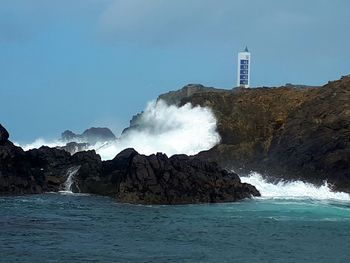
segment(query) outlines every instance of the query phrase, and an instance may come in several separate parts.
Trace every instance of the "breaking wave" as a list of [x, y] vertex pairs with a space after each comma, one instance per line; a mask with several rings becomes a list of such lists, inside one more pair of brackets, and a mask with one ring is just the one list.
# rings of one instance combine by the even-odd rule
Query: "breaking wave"
[[179, 154], [181, 153], [190, 155], [195, 154], [201, 151], [209, 149], [219, 143], [220, 137], [216, 130], [216, 119], [210, 108], [200, 107], [193, 107], [190, 103], [180, 107], [169, 105], [162, 101], [154, 102], [149, 103], [144, 111], [139, 117], [137, 121], [137, 127], [128, 131], [128, 132], [115, 142], [100, 147], [95, 147], [97, 151], [103, 159], [111, 159], [122, 150], [130, 147], [134, 148], [139, 152], [145, 154], [150, 154], [158, 152], [162, 152], [168, 155]]
[[253, 172], [246, 176], [241, 177], [241, 182], [249, 183], [255, 186], [259, 190], [261, 194], [261, 198], [270, 199], [303, 199], [326, 200], [350, 201], [350, 196], [348, 193], [340, 192], [336, 192], [332, 191], [327, 183], [320, 186], [316, 186], [312, 184], [300, 181], [281, 181], [277, 183], [273, 183], [269, 182], [262, 177], [259, 173]]
[[[216, 119], [210, 108], [198, 106], [194, 107], [189, 103], [179, 107], [172, 105], [167, 105], [164, 101], [153, 101], [149, 103], [144, 111], [137, 119], [137, 127], [130, 129], [117, 140], [110, 142], [100, 142], [90, 147], [98, 152], [103, 160], [113, 159], [119, 152], [126, 148], [135, 148], [139, 153], [146, 154], [150, 154], [158, 152], [163, 152], [170, 156], [176, 154], [185, 154], [192, 155], [204, 150], [208, 150], [220, 142], [220, 137], [216, 129]], [[33, 143], [21, 146], [26, 150], [40, 147], [46, 145], [51, 147], [58, 146], [62, 146], [66, 144], [59, 140], [49, 142], [42, 139], [38, 139]]]

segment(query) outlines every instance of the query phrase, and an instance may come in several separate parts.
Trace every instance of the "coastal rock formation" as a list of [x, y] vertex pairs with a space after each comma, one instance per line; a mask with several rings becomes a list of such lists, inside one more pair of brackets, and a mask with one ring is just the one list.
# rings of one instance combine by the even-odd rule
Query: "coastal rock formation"
[[198, 154], [201, 158], [217, 162], [223, 167], [246, 173], [253, 170], [277, 179], [300, 179], [314, 183], [320, 184], [326, 179], [335, 189], [350, 192], [350, 76], [345, 76], [339, 80], [330, 82], [322, 87], [305, 87], [301, 88], [290, 85], [277, 88], [262, 88], [248, 89], [236, 88], [231, 91], [219, 92], [197, 92], [191, 96], [182, 98], [180, 105], [190, 102], [194, 105], [211, 107], [218, 120], [218, 131], [222, 139], [220, 144], [209, 150]]
[[69, 142], [68, 144], [67, 142], [65, 146], [58, 146], [55, 148], [60, 149], [61, 149], [66, 151], [70, 153], [70, 154], [74, 154], [78, 152], [87, 150], [91, 144], [87, 143]]
[[64, 131], [61, 135], [61, 139], [59, 139], [67, 144], [63, 146], [58, 146], [55, 148], [64, 150], [70, 153], [70, 154], [74, 154], [78, 152], [87, 150], [98, 143], [105, 143], [116, 140], [116, 136], [113, 133], [109, 128], [92, 127], [86, 130], [81, 134], [76, 134], [69, 130]]
[[0, 194], [30, 194], [51, 191], [67, 190], [65, 184], [72, 168], [76, 168], [74, 174], [74, 178], [69, 178], [72, 182], [70, 190], [74, 192], [90, 193], [115, 197], [122, 202], [141, 204], [173, 204], [219, 202], [231, 202], [260, 195], [254, 186], [240, 182], [239, 178], [236, 174], [223, 170], [215, 163], [203, 161], [195, 157], [189, 157], [185, 155], [176, 155], [169, 158], [165, 155], [160, 153], [148, 156], [141, 155], [133, 149], [127, 149], [118, 154], [112, 161], [101, 161], [100, 156], [93, 151], [84, 151], [71, 155], [67, 151], [59, 149], [46, 147], [24, 151], [7, 140], [0, 143]]
[[8, 140], [9, 136], [9, 134], [5, 128], [0, 124], [0, 143], [6, 142]]
[[[216, 92], [230, 92], [229, 90], [219, 89], [211, 87], [206, 87], [202, 85], [198, 84], [188, 84], [179, 90], [175, 91], [171, 91], [167, 93], [161, 95], [157, 98], [157, 102], [161, 100], [165, 102], [166, 104], [179, 106], [182, 100], [190, 97], [195, 94], [199, 93]], [[128, 135], [128, 133], [132, 132], [136, 130], [148, 129], [149, 128], [144, 126], [148, 125], [142, 119], [144, 111], [134, 115], [131, 119], [128, 127], [125, 128], [122, 132], [121, 137]]]
[[216, 163], [206, 162], [197, 158], [184, 155], [175, 155], [169, 158], [164, 154], [159, 153], [148, 156], [139, 154], [133, 149], [126, 149], [117, 155], [113, 160], [107, 161], [102, 163], [102, 173], [98, 174], [99, 161], [95, 162], [94, 166], [87, 167], [80, 170], [77, 179], [77, 183], [81, 192], [92, 192], [99, 194], [115, 196], [122, 202], [141, 204], [176, 204], [199, 203], [231, 202], [260, 195], [254, 186], [248, 184], [242, 183], [237, 175], [233, 173], [219, 168]]
[[116, 137], [110, 129], [105, 127], [93, 127], [86, 130], [81, 134], [76, 134], [73, 132], [69, 130], [64, 131], [61, 135], [61, 140], [65, 142], [71, 142], [88, 143], [92, 145], [96, 144], [97, 142], [101, 142], [112, 141], [116, 139]]
[[156, 100], [161, 100], [165, 101], [168, 105], [180, 105], [182, 100], [190, 97], [194, 95], [199, 93], [201, 94], [211, 92], [218, 92], [222, 93], [222, 92], [226, 93], [231, 91], [230, 90], [220, 89], [215, 88], [211, 87], [206, 87], [200, 84], [188, 84], [181, 89], [176, 91], [171, 91], [167, 93], [159, 95], [158, 99]]
[[31, 194], [54, 191], [58, 191], [66, 179], [66, 169], [69, 164], [69, 160], [70, 154], [65, 151], [47, 147], [43, 147], [25, 152], [21, 148], [16, 146], [11, 141], [0, 143], [0, 194]]

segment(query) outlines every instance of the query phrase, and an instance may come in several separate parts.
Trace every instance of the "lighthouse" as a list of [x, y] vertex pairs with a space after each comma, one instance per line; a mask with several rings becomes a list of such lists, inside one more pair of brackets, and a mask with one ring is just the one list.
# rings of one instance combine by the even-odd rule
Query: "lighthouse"
[[237, 86], [240, 87], [248, 88], [250, 85], [250, 53], [247, 47], [246, 47], [244, 51], [238, 53], [238, 59], [237, 78]]

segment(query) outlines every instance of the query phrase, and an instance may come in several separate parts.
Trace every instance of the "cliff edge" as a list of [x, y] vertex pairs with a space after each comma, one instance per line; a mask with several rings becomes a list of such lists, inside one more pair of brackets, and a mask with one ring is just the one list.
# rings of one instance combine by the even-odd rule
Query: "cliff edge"
[[[229, 168], [241, 173], [247, 173], [252, 170], [259, 172], [271, 178], [292, 180], [299, 179], [318, 184], [328, 181], [334, 189], [350, 192], [350, 76], [344, 76], [339, 80], [330, 82], [322, 87], [295, 87], [290, 85], [274, 88], [264, 88], [245, 89], [239, 88], [223, 91], [219, 90], [202, 92], [195, 92], [189, 96], [181, 96], [179, 106], [189, 102], [195, 105], [210, 107], [213, 111], [218, 121], [217, 129], [222, 139], [220, 144], [207, 151], [202, 152], [198, 155], [204, 159], [218, 162], [222, 167]], [[159, 97], [171, 103], [166, 94]]]

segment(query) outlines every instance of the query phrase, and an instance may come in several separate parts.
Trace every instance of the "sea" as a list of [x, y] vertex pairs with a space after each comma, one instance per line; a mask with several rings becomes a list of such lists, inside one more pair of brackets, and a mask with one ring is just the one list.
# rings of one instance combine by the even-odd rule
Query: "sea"
[[246, 177], [242, 177], [242, 181], [254, 183], [263, 196], [234, 203], [161, 206], [157, 205], [135, 205], [119, 203], [112, 198], [66, 192], [4, 197], [0, 197], [0, 262], [179, 262], [319, 262], [341, 262], [350, 263], [350, 196], [345, 193], [333, 193], [327, 184], [318, 187], [298, 181], [273, 184], [266, 181], [258, 174], [253, 173]]

